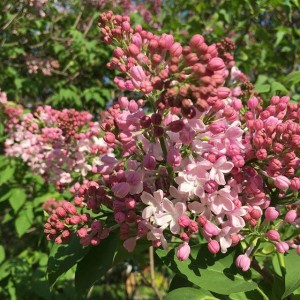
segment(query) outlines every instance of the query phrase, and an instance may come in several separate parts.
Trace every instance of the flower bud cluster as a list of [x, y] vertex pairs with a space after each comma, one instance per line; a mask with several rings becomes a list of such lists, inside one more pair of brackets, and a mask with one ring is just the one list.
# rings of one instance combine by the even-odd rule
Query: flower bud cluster
[[[273, 97], [266, 108], [258, 95], [247, 98], [253, 87], [245, 76], [234, 65], [234, 60], [230, 53], [234, 46], [228, 39], [216, 44], [208, 45], [200, 34], [191, 38], [189, 44], [184, 46], [174, 40], [172, 35], [164, 33], [159, 36], [145, 30], [141, 26], [131, 27], [129, 17], [108, 12], [100, 15], [99, 24], [104, 42], [114, 45], [113, 57], [107, 66], [121, 73], [114, 80], [120, 90], [131, 91], [131, 97], [121, 96], [105, 113], [101, 125], [91, 122], [89, 114], [66, 110], [60, 112], [47, 108], [40, 108], [35, 115], [25, 115], [6, 144], [7, 154], [21, 157], [42, 170], [62, 169], [67, 165], [67, 170], [79, 170], [87, 180], [76, 182], [71, 189], [76, 207], [66, 202], [54, 209], [45, 226], [47, 237], [59, 243], [67, 241], [73, 231], [84, 245], [96, 245], [113, 230], [119, 228], [119, 236], [128, 251], [134, 251], [137, 242], [144, 241], [154, 246], [168, 249], [170, 241], [178, 240], [180, 244], [176, 253], [179, 260], [188, 260], [195, 235], [201, 235], [207, 242], [208, 250], [214, 254], [227, 252], [229, 248], [242, 243], [248, 250], [236, 258], [236, 266], [246, 271], [250, 268], [251, 260], [257, 250], [253, 246], [258, 240], [272, 243], [275, 251], [282, 253], [294, 248], [299, 254], [299, 241], [295, 236], [300, 225], [298, 191], [300, 187], [299, 169], [300, 153], [300, 106], [291, 102], [288, 97]], [[292, 232], [288, 241], [285, 236], [287, 228]], [[71, 183], [71, 180], [59, 178], [59, 182]], [[99, 157], [93, 162], [89, 152]], [[100, 145], [99, 151], [94, 150], [94, 144]], [[87, 171], [92, 171], [93, 176], [89, 178]]]
[[189, 45], [184, 46], [174, 40], [173, 36], [165, 33], [159, 36], [145, 30], [139, 25], [135, 28], [131, 27], [129, 18], [108, 12], [100, 15], [99, 22], [103, 39], [106, 43], [115, 45], [112, 60], [107, 64], [108, 68], [117, 70], [124, 76], [115, 78], [118, 89], [141, 92], [147, 96], [151, 93], [158, 96], [155, 105], [161, 110], [176, 107], [180, 109], [183, 116], [193, 118], [198, 112], [220, 111], [226, 119], [232, 121], [236, 120], [239, 103], [233, 103], [226, 108], [223, 100], [232, 94], [230, 89], [222, 86], [229, 74], [229, 70], [234, 64], [232, 55], [228, 52], [233, 50], [234, 44], [227, 39], [218, 44], [208, 45], [202, 35], [194, 35], [190, 40]]
[[289, 190], [296, 192], [300, 189], [300, 179], [296, 172], [300, 165], [300, 161], [299, 157], [300, 151], [300, 105], [295, 103], [290, 102], [289, 97], [285, 97], [273, 96], [270, 104], [264, 110], [256, 97], [250, 98], [247, 103], [248, 109], [245, 116], [249, 130], [249, 138], [252, 146], [247, 154], [249, 159], [256, 159], [260, 167], [260, 174], [272, 180], [271, 184], [282, 191], [279, 196], [282, 197]]

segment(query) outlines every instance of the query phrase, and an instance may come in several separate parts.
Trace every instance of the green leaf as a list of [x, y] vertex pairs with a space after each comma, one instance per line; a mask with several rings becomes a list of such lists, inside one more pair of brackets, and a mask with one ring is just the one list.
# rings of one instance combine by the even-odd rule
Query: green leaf
[[2, 263], [5, 259], [5, 250], [3, 246], [1, 244], [0, 247], [0, 263]]
[[282, 92], [287, 93], [288, 91], [284, 85], [278, 82], [272, 82], [271, 85], [271, 93], [273, 94], [277, 91], [278, 91]]
[[78, 263], [75, 275], [75, 287], [78, 294], [86, 294], [92, 285], [99, 279], [106, 274], [107, 271], [111, 268], [113, 261], [115, 250], [117, 247], [119, 239], [117, 235], [112, 232], [107, 238], [100, 242], [99, 246], [92, 247], [86, 256]]
[[286, 33], [286, 32], [282, 30], [278, 30], [280, 31], [277, 31], [276, 36], [276, 40], [274, 46], [275, 47], [277, 47], [279, 45], [283, 38]]
[[11, 262], [8, 260], [7, 260], [1, 264], [0, 267], [0, 281], [9, 276], [11, 272]]
[[20, 188], [15, 188], [10, 191], [9, 202], [13, 209], [15, 213], [23, 206], [26, 200], [26, 194], [24, 190]]
[[160, 249], [157, 250], [157, 253], [164, 263], [167, 266], [176, 273], [186, 277], [191, 282], [207, 290], [221, 294], [229, 295], [229, 294], [252, 290], [256, 288], [257, 284], [251, 280], [246, 280], [245, 275], [249, 275], [250, 272], [241, 274], [234, 265], [234, 254], [233, 250], [225, 254], [220, 254], [215, 256], [208, 251], [207, 247], [203, 246], [198, 246], [193, 248], [189, 259], [182, 262], [178, 260], [175, 254], [175, 250], [173, 249], [168, 252]]
[[298, 255], [297, 255], [296, 251], [290, 251], [285, 257], [285, 267], [286, 271], [285, 280], [285, 291], [282, 297], [283, 298], [287, 297], [289, 295], [300, 286], [300, 278], [299, 274], [300, 266], [300, 260]]
[[90, 247], [84, 247], [79, 243], [79, 239], [74, 235], [69, 244], [60, 245], [54, 244], [51, 249], [49, 257], [47, 271], [48, 281], [51, 287], [53, 286], [59, 277], [81, 260], [88, 251]]
[[296, 72], [292, 72], [286, 76], [285, 81], [286, 82], [293, 84], [298, 84], [296, 83], [300, 82], [300, 71], [294, 71]]
[[17, 233], [19, 237], [23, 236], [26, 232], [31, 226], [33, 222], [34, 216], [32, 211], [32, 207], [28, 205], [25, 209], [20, 212], [16, 220], [15, 221], [15, 226]]
[[212, 294], [207, 291], [202, 290], [189, 287], [186, 287], [182, 288], [176, 289], [167, 294], [164, 300], [216, 300], [219, 298], [215, 298]]
[[192, 284], [189, 280], [182, 276], [176, 273], [172, 280], [170, 284], [169, 291], [170, 293], [173, 290], [184, 287], [193, 287], [193, 282]]
[[7, 166], [5, 169], [0, 172], [0, 185], [2, 185], [2, 184], [7, 182], [12, 178], [14, 174], [15, 168], [14, 166]]
[[259, 93], [268, 93], [270, 90], [270, 84], [255, 84], [255, 90]]

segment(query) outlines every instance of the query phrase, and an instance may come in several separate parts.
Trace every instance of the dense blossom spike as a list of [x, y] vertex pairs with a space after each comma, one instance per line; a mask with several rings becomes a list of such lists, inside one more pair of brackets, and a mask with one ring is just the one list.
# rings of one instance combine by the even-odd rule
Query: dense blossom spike
[[[19, 107], [11, 107], [2, 93], [0, 102], [8, 119], [7, 126], [9, 138], [6, 142], [6, 154], [21, 157], [34, 170], [52, 181], [72, 185], [70, 190], [74, 195], [74, 205], [66, 201], [55, 204], [51, 201], [44, 207], [50, 215], [45, 226], [46, 237], [58, 243], [67, 242], [72, 235], [77, 235], [82, 245], [97, 245], [114, 230], [119, 230], [119, 236], [128, 251], [134, 251], [136, 244], [143, 240], [156, 247], [169, 248], [169, 242], [178, 241], [177, 257], [180, 261], [188, 259], [195, 236], [200, 234], [207, 242], [208, 250], [214, 254], [219, 252], [226, 253], [230, 247], [242, 244], [246, 254], [240, 254], [235, 261], [236, 266], [246, 272], [250, 267], [258, 240], [274, 244], [274, 251], [284, 253], [293, 248], [299, 255], [299, 239], [296, 235], [285, 241], [281, 228], [300, 228], [300, 213], [298, 195], [300, 187], [299, 169], [300, 163], [300, 105], [291, 102], [289, 97], [274, 96], [266, 105], [254, 90], [247, 77], [236, 67], [231, 53], [235, 45], [228, 38], [216, 44], [209, 45], [201, 34], [193, 35], [187, 45], [182, 45], [170, 34], [157, 35], [145, 30], [140, 26], [132, 27], [128, 16], [114, 15], [111, 11], [100, 15], [99, 24], [103, 41], [114, 47], [113, 56], [107, 67], [119, 72], [114, 81], [121, 91], [130, 91], [129, 97], [122, 95], [103, 115], [102, 124], [93, 123], [88, 113], [71, 110], [56, 111], [50, 107], [38, 108], [35, 114], [23, 114]], [[74, 176], [76, 172], [86, 178], [82, 181]]]

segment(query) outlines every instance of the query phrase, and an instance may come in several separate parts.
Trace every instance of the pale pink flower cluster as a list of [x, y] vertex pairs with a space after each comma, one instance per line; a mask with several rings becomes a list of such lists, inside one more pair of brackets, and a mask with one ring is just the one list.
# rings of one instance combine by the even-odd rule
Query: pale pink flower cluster
[[107, 145], [100, 136], [99, 123], [91, 121], [92, 116], [86, 112], [78, 112], [73, 109], [65, 109], [61, 111], [56, 110], [48, 106], [38, 108], [34, 114], [28, 113], [22, 114], [22, 110], [18, 107], [11, 106], [7, 104], [3, 108], [5, 116], [7, 117], [7, 128], [9, 135], [5, 142], [5, 151], [8, 156], [21, 158], [31, 169], [35, 173], [43, 176], [48, 182], [53, 183], [59, 188], [67, 185], [74, 181], [74, 177], [80, 177], [85, 178], [99, 162], [99, 156], [107, 152]]

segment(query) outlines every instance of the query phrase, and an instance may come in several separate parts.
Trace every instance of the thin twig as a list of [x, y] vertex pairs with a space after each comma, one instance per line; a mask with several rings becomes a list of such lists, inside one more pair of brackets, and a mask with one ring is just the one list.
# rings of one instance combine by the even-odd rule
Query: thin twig
[[274, 280], [272, 274], [265, 268], [260, 265], [256, 259], [253, 259], [251, 264], [252, 268], [260, 274], [266, 282], [272, 285]]
[[154, 253], [153, 246], [150, 246], [149, 251], [149, 261], [150, 269], [151, 285], [156, 294], [157, 298], [160, 300], [162, 300], [162, 297], [155, 283], [155, 277], [154, 260]]
[[0, 30], [0, 32], [5, 30], [6, 28], [10, 26], [10, 24], [12, 24], [15, 19], [23, 12], [24, 6], [8, 21]]

